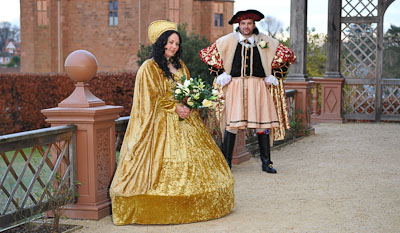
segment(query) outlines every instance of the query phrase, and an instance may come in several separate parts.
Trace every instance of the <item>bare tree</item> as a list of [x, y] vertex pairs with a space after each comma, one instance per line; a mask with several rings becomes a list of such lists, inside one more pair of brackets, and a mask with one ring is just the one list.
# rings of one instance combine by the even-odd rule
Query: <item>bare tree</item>
[[20, 40], [18, 39], [19, 35], [19, 29], [17, 26], [13, 26], [11, 23], [7, 22], [1, 22], [0, 25], [0, 51], [2, 51], [4, 46], [5, 46], [6, 40], [16, 41]]
[[266, 16], [264, 19], [259, 22], [259, 26], [261, 30], [266, 31], [268, 35], [274, 38], [276, 37], [277, 33], [282, 33], [283, 31], [283, 23], [279, 20], [272, 16]]

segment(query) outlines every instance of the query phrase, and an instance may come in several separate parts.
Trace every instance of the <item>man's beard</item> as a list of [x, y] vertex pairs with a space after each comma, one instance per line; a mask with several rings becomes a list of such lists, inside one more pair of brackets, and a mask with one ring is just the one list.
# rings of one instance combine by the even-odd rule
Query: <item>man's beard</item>
[[[236, 31], [242, 33], [240, 34], [245, 35], [241, 30], [239, 26], [238, 26], [236, 30]], [[255, 27], [251, 32], [249, 35], [255, 34], [255, 32], [257, 29], [257, 27]]]

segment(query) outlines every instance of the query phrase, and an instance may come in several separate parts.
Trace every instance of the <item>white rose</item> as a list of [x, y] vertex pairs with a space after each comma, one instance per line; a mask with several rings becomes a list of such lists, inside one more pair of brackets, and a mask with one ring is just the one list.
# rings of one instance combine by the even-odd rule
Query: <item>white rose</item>
[[260, 47], [265, 48], [266, 46], [266, 41], [262, 40], [259, 42]]
[[205, 98], [202, 102], [202, 105], [205, 107], [209, 107], [213, 104], [212, 103], [210, 100], [206, 99]]
[[181, 90], [180, 89], [176, 89], [175, 92], [177, 94], [181, 94]]
[[189, 87], [188, 89], [187, 86], [184, 90], [185, 93], [188, 94], [190, 93]]
[[219, 93], [217, 90], [213, 89], [212, 91], [212, 95], [217, 96]]

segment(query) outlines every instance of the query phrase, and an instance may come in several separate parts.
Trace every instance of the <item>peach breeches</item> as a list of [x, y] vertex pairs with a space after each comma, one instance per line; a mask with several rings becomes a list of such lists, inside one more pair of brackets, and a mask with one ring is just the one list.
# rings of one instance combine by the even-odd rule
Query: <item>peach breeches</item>
[[258, 77], [232, 77], [231, 81], [227, 86], [225, 92], [225, 105], [226, 127], [227, 130], [242, 129], [248, 128], [265, 129], [273, 128], [279, 126], [277, 115], [273, 100], [263, 79]]

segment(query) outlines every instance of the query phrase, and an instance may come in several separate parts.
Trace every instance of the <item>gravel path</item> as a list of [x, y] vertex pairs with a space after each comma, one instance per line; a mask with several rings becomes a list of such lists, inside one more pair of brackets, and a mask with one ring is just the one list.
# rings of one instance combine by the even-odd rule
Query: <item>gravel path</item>
[[392, 123], [348, 123], [344, 124], [320, 124], [314, 125], [315, 135], [307, 137], [276, 150], [272, 151], [272, 157], [278, 174], [274, 175], [261, 172], [261, 163], [258, 158], [253, 158], [249, 161], [233, 167], [233, 173], [236, 180], [235, 189], [237, 205], [232, 213], [220, 219], [204, 222], [188, 224], [159, 226], [145, 225], [114, 226], [110, 216], [97, 221], [66, 220], [66, 222], [85, 226], [79, 232], [94, 232], [98, 233], [121, 232], [305, 232], [400, 232], [400, 124]]

